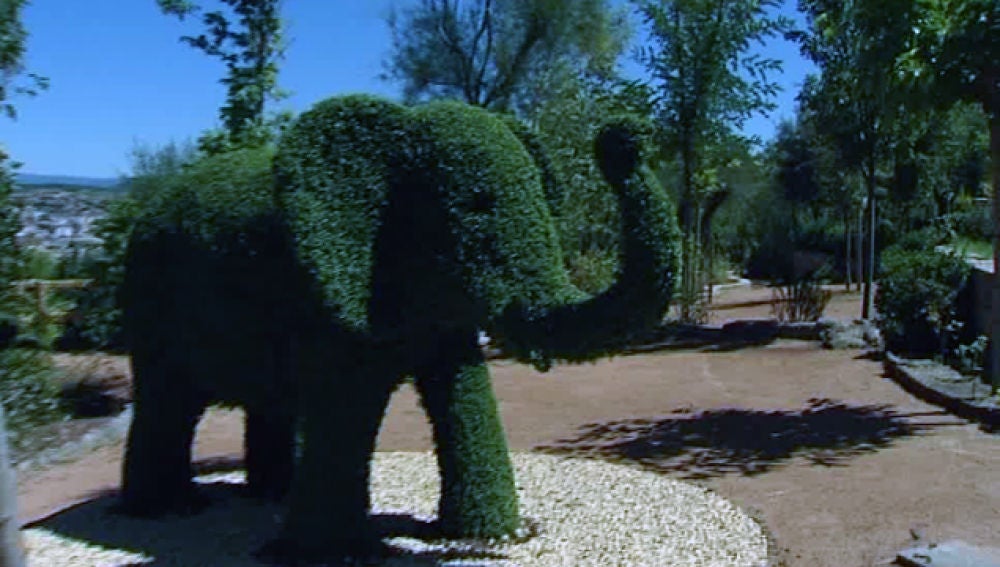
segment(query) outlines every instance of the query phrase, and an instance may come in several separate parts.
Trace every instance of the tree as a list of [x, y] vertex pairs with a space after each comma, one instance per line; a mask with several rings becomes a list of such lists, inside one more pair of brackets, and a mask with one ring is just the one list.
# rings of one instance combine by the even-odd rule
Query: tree
[[610, 76], [628, 38], [628, 27], [624, 12], [611, 9], [608, 0], [543, 0], [527, 2], [516, 0], [422, 0], [414, 6], [392, 12], [387, 20], [393, 39], [392, 51], [385, 63], [384, 79], [403, 83], [404, 97], [410, 101], [437, 98], [455, 98], [477, 106], [498, 110], [509, 110], [540, 92], [531, 88], [531, 82], [545, 71], [559, 65], [569, 64], [574, 70], [602, 77]]
[[[989, 120], [991, 162], [993, 185], [993, 219], [995, 228], [1000, 220], [1000, 4], [992, 0], [888, 0], [884, 2], [852, 2], [847, 4], [854, 28], [864, 40], [857, 68], [872, 70], [861, 83], [892, 80], [893, 88], [888, 90], [887, 114], [904, 110], [908, 113], [923, 113], [929, 110], [948, 108], [961, 102], [978, 104]], [[1000, 342], [1000, 277], [994, 280], [991, 343]], [[1000, 349], [992, 348], [988, 368], [995, 388], [1000, 388]], [[1000, 233], [994, 228], [994, 270], [1000, 268]], [[810, 1], [799, 4], [824, 5], [813, 13], [816, 17], [825, 19], [829, 2]]]
[[892, 53], [881, 47], [900, 40], [905, 34], [905, 22], [886, 20], [877, 25], [871, 25], [877, 9], [871, 3], [834, 0], [799, 0], [799, 9], [806, 14], [810, 30], [793, 34], [801, 42], [803, 53], [820, 67], [822, 74], [818, 79], [808, 82], [803, 93], [804, 102], [834, 142], [842, 166], [860, 173], [866, 190], [868, 236], [866, 244], [867, 265], [861, 318], [871, 318], [876, 244], [878, 180], [879, 167], [892, 148], [893, 121], [900, 112], [890, 96], [895, 85], [892, 79]]
[[[227, 98], [219, 113], [224, 132], [210, 132], [202, 137], [199, 144], [210, 153], [218, 153], [236, 145], [251, 145], [266, 140], [276, 125], [265, 122], [265, 105], [268, 100], [278, 101], [288, 95], [277, 86], [278, 64], [284, 55], [283, 22], [280, 17], [281, 0], [221, 0], [233, 13], [228, 15], [222, 11], [205, 12], [201, 18], [207, 32], [194, 36], [182, 36], [182, 41], [212, 57], [220, 59], [227, 66], [227, 75], [219, 81], [227, 87]], [[188, 0], [156, 0], [163, 12], [183, 19], [202, 10], [198, 5]], [[277, 121], [278, 126], [288, 122], [288, 116], [279, 116]]]
[[[895, 18], [904, 22], [910, 31], [896, 49], [882, 45], [896, 56], [897, 70], [909, 87], [910, 102], [918, 105], [950, 106], [958, 102], [971, 102], [981, 106], [989, 121], [990, 153], [992, 185], [994, 234], [993, 238], [994, 274], [1000, 274], [1000, 217], [1000, 4], [993, 0], [918, 0], [912, 3], [895, 0], [873, 19], [876, 25], [886, 18]], [[994, 389], [1000, 389], [1000, 348], [994, 346], [1000, 344], [1000, 276], [993, 279], [990, 359], [987, 367]]]
[[[16, 114], [9, 95], [21, 93], [30, 95], [47, 85], [46, 81], [36, 75], [28, 74], [31, 84], [27, 86], [19, 86], [14, 83], [25, 71], [23, 63], [26, 46], [27, 33], [23, 25], [21, 16], [27, 0], [9, 0], [0, 4], [0, 108], [12, 119]], [[16, 482], [14, 471], [10, 464], [7, 449], [7, 428], [3, 408], [0, 404], [0, 567], [23, 567], [26, 563], [25, 553], [21, 544], [19, 526], [17, 521]], [[4, 306], [3, 296], [7, 293], [9, 283], [17, 264], [14, 236], [17, 231], [17, 217], [8, 199], [13, 187], [13, 176], [6, 152], [0, 149], [0, 311]]]
[[778, 0], [674, 0], [668, 1], [632, 0], [652, 33], [653, 45], [641, 51], [640, 58], [652, 74], [658, 91], [654, 100], [663, 136], [663, 152], [665, 160], [678, 165], [678, 212], [684, 240], [682, 251], [682, 319], [691, 319], [690, 304], [701, 289], [698, 274], [699, 223], [703, 206], [721, 186], [715, 182], [718, 168], [727, 164], [730, 158], [725, 148], [735, 142], [733, 132], [754, 114], [774, 109], [773, 98], [779, 86], [767, 75], [781, 71], [781, 62], [750, 53], [750, 45], [789, 30], [791, 23], [785, 18], [769, 16], [768, 11], [780, 5]]

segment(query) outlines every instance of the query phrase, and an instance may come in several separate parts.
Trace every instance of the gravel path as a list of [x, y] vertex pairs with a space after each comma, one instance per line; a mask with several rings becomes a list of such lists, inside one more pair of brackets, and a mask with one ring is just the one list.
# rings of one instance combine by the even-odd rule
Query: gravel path
[[[388, 538], [390, 544], [406, 553], [387, 561], [383, 565], [582, 566], [761, 566], [767, 561], [767, 540], [761, 527], [744, 512], [708, 489], [629, 467], [598, 461], [521, 453], [513, 454], [523, 515], [537, 528], [537, 535], [521, 543], [482, 543], [427, 540], [417, 537], [420, 526], [432, 521], [439, 493], [436, 464], [430, 453], [391, 452], [376, 453], [373, 472], [374, 509], [380, 524], [393, 533], [411, 534]], [[253, 503], [234, 496], [230, 485], [242, 482], [242, 473], [213, 474], [200, 478], [217, 502], [201, 515], [160, 521], [129, 519], [104, 513], [108, 502], [97, 501], [66, 512], [24, 532], [31, 564], [55, 567], [86, 565], [107, 566], [154, 565], [158, 567], [207, 565], [232, 567], [258, 565], [248, 553], [277, 532], [281, 507]]]

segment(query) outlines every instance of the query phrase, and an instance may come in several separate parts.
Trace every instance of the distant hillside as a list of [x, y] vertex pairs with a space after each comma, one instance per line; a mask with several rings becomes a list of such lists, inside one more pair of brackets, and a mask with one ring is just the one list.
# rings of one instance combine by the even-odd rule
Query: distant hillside
[[117, 178], [104, 178], [58, 175], [30, 174], [32, 173], [17, 173], [15, 176], [15, 183], [25, 187], [38, 185], [47, 186], [76, 187], [109, 189], [114, 188], [121, 183], [121, 179]]

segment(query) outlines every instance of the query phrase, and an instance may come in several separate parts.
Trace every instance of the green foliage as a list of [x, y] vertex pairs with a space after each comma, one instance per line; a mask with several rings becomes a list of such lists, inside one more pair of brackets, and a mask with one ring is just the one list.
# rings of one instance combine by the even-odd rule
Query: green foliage
[[291, 229], [297, 235], [299, 260], [304, 263], [320, 283], [329, 308], [351, 329], [360, 330], [368, 327], [368, 303], [371, 296], [370, 279], [375, 261], [373, 248], [381, 208], [387, 203], [390, 182], [397, 177], [391, 165], [407, 163], [406, 149], [399, 141], [414, 135], [408, 109], [367, 95], [324, 100], [301, 115], [283, 138], [275, 159], [276, 188]]
[[693, 137], [717, 135], [730, 125], [739, 126], [754, 114], [775, 108], [773, 98], [778, 89], [777, 83], [767, 78], [769, 74], [781, 71], [781, 62], [775, 59], [744, 56], [750, 45], [784, 33], [792, 24], [786, 17], [772, 18], [768, 12], [781, 3], [771, 0], [731, 0], [724, 2], [704, 0], [680, 0], [665, 2], [634, 0], [639, 12], [652, 31], [654, 46], [642, 51], [642, 59], [662, 88], [660, 111], [668, 135], [676, 137], [673, 148], [697, 142]]
[[47, 353], [23, 349], [0, 349], [0, 402], [3, 406], [9, 438], [12, 445], [21, 449], [22, 439], [35, 428], [48, 424], [63, 418], [64, 414], [60, 408], [59, 395], [59, 388], [55, 380], [55, 373]]
[[18, 279], [51, 279], [57, 276], [59, 269], [59, 258], [53, 253], [47, 250], [39, 248], [29, 248], [23, 251], [24, 258], [21, 265], [18, 275]]
[[947, 228], [937, 225], [932, 225], [913, 231], [907, 232], [899, 236], [894, 242], [892, 246], [893, 249], [909, 252], [919, 252], [932, 250], [937, 246], [945, 244], [951, 239], [951, 233]]
[[[333, 307], [353, 329], [368, 328], [369, 273], [374, 260], [373, 246], [381, 205], [391, 199], [387, 188], [394, 179], [413, 179], [407, 198], [412, 198], [410, 215], [424, 220], [439, 219], [439, 227], [421, 237], [443, 239], [441, 246], [455, 246], [463, 281], [435, 285], [462, 286], [484, 304], [437, 308], [437, 318], [471, 321], [501, 313], [514, 298], [529, 304], [554, 305], [565, 301], [570, 290], [560, 257], [553, 266], [551, 253], [560, 251], [548, 209], [538, 205], [547, 201], [540, 179], [541, 146], [535, 146], [523, 131], [528, 148], [501, 119], [474, 107], [445, 101], [409, 109], [368, 97], [345, 97], [324, 102], [302, 116], [283, 142], [275, 163], [281, 198], [300, 243], [300, 255], [317, 274]], [[446, 177], [435, 181], [422, 172], [439, 172]], [[405, 235], [385, 235], [386, 241], [406, 240]], [[412, 141], [408, 148], [397, 141], [407, 135]], [[452, 234], [434, 234], [447, 225]], [[357, 270], [342, 270], [345, 265], [357, 266]], [[321, 166], [320, 160], [336, 166]], [[528, 152], [533, 146], [537, 159]], [[334, 195], [327, 188], [337, 187]]]
[[607, 182], [619, 192], [623, 228], [620, 269], [614, 285], [587, 301], [570, 303], [548, 309], [524, 308], [507, 313], [500, 323], [500, 341], [506, 351], [543, 369], [548, 367], [554, 359], [577, 361], [591, 360], [614, 352], [662, 320], [674, 290], [677, 273], [676, 247], [679, 240], [674, 209], [662, 188], [642, 162], [651, 149], [646, 134], [651, 130], [647, 122], [630, 117], [618, 117], [611, 120], [601, 131], [595, 143], [598, 162]]
[[468, 279], [465, 284], [474, 297], [485, 299], [489, 316], [497, 316], [513, 301], [518, 300], [531, 305], [558, 305], [573, 297], [563, 266], [561, 252], [549, 210], [538, 205], [546, 203], [537, 169], [531, 156], [517, 138], [503, 122], [486, 111], [460, 103], [434, 102], [417, 108], [415, 113], [421, 130], [430, 134], [435, 152], [429, 164], [436, 170], [448, 172], [447, 185], [442, 188], [448, 219], [457, 242], [459, 260]]
[[723, 2], [704, 0], [679, 0], [667, 2], [632, 0], [651, 32], [652, 45], [640, 51], [640, 58], [652, 75], [656, 88], [652, 101], [660, 125], [661, 158], [665, 166], [675, 171], [679, 222], [682, 231], [680, 319], [693, 319], [690, 313], [702, 311], [698, 305], [706, 278], [704, 254], [711, 249], [711, 218], [731, 190], [720, 182], [719, 171], [733, 160], [731, 149], [748, 143], [737, 131], [750, 117], [773, 109], [778, 86], [768, 75], [781, 70], [781, 61], [747, 53], [752, 43], [765, 41], [788, 30], [792, 22], [783, 17], [773, 17], [769, 12], [780, 3], [773, 0], [730, 0]]
[[991, 241], [994, 232], [992, 216], [988, 206], [972, 206], [953, 212], [945, 217], [945, 221], [957, 235], [973, 241]]
[[[5, 411], [10, 401], [11, 409], [0, 416], [0, 516], [6, 519], [17, 518], [16, 487], [15, 478], [8, 461], [7, 442], [8, 432], [16, 434], [31, 421], [31, 416], [42, 416], [44, 402], [33, 396], [32, 382], [40, 373], [33, 364], [16, 362], [17, 354], [0, 347], [0, 393]], [[15, 83], [25, 72], [24, 62], [27, 33], [22, 20], [22, 12], [28, 0], [6, 0], [0, 4], [0, 110], [12, 119], [17, 115], [9, 99], [12, 94], [33, 94], [47, 86], [47, 80], [33, 74], [26, 74], [31, 81], [26, 87]], [[6, 150], [0, 147], [0, 320], [10, 320], [11, 308], [8, 292], [9, 284], [18, 264], [15, 236], [18, 229], [18, 219], [9, 199], [14, 184]], [[23, 567], [26, 561], [16, 521], [6, 521], [0, 528], [0, 564], [11, 567]], [[12, 331], [7, 324], [7, 335]]]
[[628, 86], [611, 86], [566, 72], [553, 70], [545, 78], [547, 96], [528, 118], [536, 125], [537, 136], [549, 155], [554, 176], [560, 181], [558, 192], [546, 191], [557, 226], [566, 264], [572, 283], [585, 292], [593, 294], [603, 291], [614, 281], [620, 244], [620, 211], [616, 197], [610, 192], [594, 158], [593, 142], [603, 123], [593, 120], [594, 115], [606, 117], [629, 112], [640, 115], [648, 115], [649, 111], [630, 99]]
[[972, 340], [967, 336], [969, 315], [959, 303], [959, 294], [966, 284], [971, 269], [960, 256], [926, 249], [914, 250], [893, 247], [883, 252], [882, 263], [883, 273], [875, 300], [880, 317], [880, 325], [888, 350], [912, 357], [948, 357], [961, 345]]
[[153, 203], [162, 203], [163, 196], [175, 192], [185, 170], [198, 156], [192, 145], [171, 142], [159, 148], [136, 146], [129, 154], [132, 173], [126, 183], [126, 194], [109, 202], [104, 216], [95, 222], [95, 235], [103, 241], [100, 251], [81, 260], [79, 277], [94, 280], [86, 289], [68, 291], [64, 295], [75, 304], [62, 335], [56, 342], [57, 348], [72, 350], [98, 349], [112, 351], [124, 351], [125, 345], [122, 324], [122, 312], [119, 302], [119, 288], [123, 280], [126, 245], [135, 223], [146, 207]]
[[988, 337], [984, 335], [978, 335], [972, 343], [959, 344], [950, 357], [949, 364], [964, 375], [981, 376], [985, 361], [985, 357], [989, 343]]
[[968, 258], [976, 258], [982, 260], [990, 260], [993, 256], [993, 245], [991, 240], [973, 239], [958, 237], [949, 243], [952, 249]]
[[469, 362], [456, 371], [448, 367], [435, 370], [450, 378], [444, 381], [435, 375], [419, 376], [416, 385], [432, 425], [442, 480], [439, 508], [443, 532], [452, 536], [490, 538], [512, 534], [519, 526], [518, 498], [512, 468], [497, 465], [508, 461], [508, 448], [491, 383], [488, 366], [479, 357], [470, 356]]
[[[48, 79], [33, 73], [26, 73], [24, 66], [25, 46], [28, 35], [21, 18], [22, 9], [28, 4], [28, 0], [8, 0], [0, 4], [0, 64], [0, 111], [10, 118], [16, 118], [16, 109], [10, 102], [11, 95], [22, 95], [33, 96], [48, 87]], [[13, 81], [23, 75], [28, 78], [28, 84], [17, 84]]]
[[909, 32], [899, 42], [880, 46], [887, 49], [889, 55], [896, 57], [901, 77], [908, 83], [908, 93], [920, 97], [909, 104], [951, 106], [957, 99], [982, 103], [987, 108], [995, 104], [998, 88], [995, 79], [1000, 58], [1000, 8], [993, 0], [922, 0], [912, 3], [894, 2], [891, 10], [871, 10], [874, 14], [883, 18], [874, 20], [873, 25], [877, 25], [887, 18], [902, 22]]
[[[125, 256], [125, 277], [122, 287], [122, 301], [135, 317], [149, 316], [152, 321], [138, 326], [142, 328], [155, 323], [157, 317], [184, 324], [176, 313], [164, 318], [154, 296], [144, 291], [144, 286], [166, 286], [158, 281], [172, 282], [178, 289], [175, 293], [191, 293], [196, 297], [220, 286], [231, 286], [231, 294], [248, 293], [258, 285], [262, 304], [270, 298], [279, 278], [288, 277], [289, 273], [267, 273], [275, 267], [268, 263], [280, 242], [275, 241], [280, 225], [273, 206], [271, 171], [272, 149], [261, 148], [241, 150], [200, 159], [191, 164], [144, 204], [133, 230]], [[223, 305], [199, 305], [194, 320], [215, 318], [210, 325], [219, 329], [231, 325], [242, 331], [248, 330], [242, 325], [267, 325], [266, 321], [254, 322], [250, 313], [227, 313]], [[175, 273], [160, 273], [157, 263], [176, 262]], [[258, 266], [252, 266], [253, 258], [259, 255]]]
[[[282, 99], [286, 95], [277, 85], [278, 63], [283, 57], [284, 47], [280, 14], [280, 0], [221, 0], [232, 14], [221, 11], [206, 12], [201, 16], [207, 32], [197, 36], [183, 36], [182, 41], [203, 52], [224, 62], [227, 68], [227, 76], [219, 81], [227, 87], [226, 104], [219, 109], [225, 132], [221, 137], [210, 133], [203, 139], [203, 147], [219, 153], [241, 146], [258, 144], [264, 120], [264, 110], [267, 99]], [[162, 11], [182, 19], [201, 10], [197, 4], [184, 0], [156, 0]]]

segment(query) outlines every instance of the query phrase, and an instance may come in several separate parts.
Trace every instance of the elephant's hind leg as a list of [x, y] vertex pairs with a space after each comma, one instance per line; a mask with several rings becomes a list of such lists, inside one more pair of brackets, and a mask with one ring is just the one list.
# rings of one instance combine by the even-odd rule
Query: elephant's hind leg
[[247, 475], [247, 492], [248, 496], [280, 500], [287, 494], [293, 475], [295, 455], [295, 418], [289, 413], [247, 409], [245, 424], [245, 460]]
[[133, 416], [128, 435], [122, 478], [122, 489], [118, 510], [129, 515], [157, 515], [170, 512], [191, 513], [199, 510], [205, 504], [197, 495], [192, 481], [191, 448], [196, 426], [205, 406], [189, 386], [190, 375], [157, 359], [135, 354], [133, 358], [134, 394]]
[[518, 502], [512, 468], [505, 435], [494, 396], [487, 366], [474, 342], [464, 341], [450, 355], [455, 357], [441, 362], [417, 376], [416, 385], [432, 424], [441, 478], [439, 513], [441, 527], [445, 535], [452, 537], [498, 537], [513, 534], [519, 526]]

